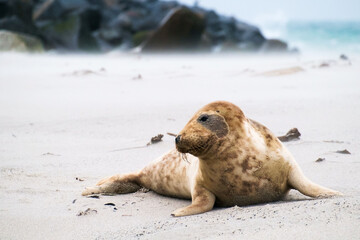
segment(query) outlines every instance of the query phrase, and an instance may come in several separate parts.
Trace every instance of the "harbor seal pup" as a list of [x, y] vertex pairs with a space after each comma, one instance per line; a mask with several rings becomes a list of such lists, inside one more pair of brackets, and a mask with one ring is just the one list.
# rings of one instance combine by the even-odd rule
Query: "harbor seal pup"
[[[272, 132], [258, 122], [248, 119], [238, 107], [231, 103], [222, 101], [218, 101], [209, 104], [200, 109], [191, 119], [175, 139], [176, 149], [172, 150], [139, 171], [131, 173], [117, 175], [101, 180], [96, 186], [85, 189], [82, 195], [125, 193], [135, 192], [143, 186], [163, 195], [193, 200], [191, 205], [174, 211], [172, 216], [184, 216], [203, 213], [212, 209], [215, 204], [222, 207], [241, 206], [270, 202], [279, 200], [287, 194], [290, 189], [295, 189], [306, 195], [314, 198], [336, 196], [342, 193], [315, 184], [306, 178], [290, 153]], [[186, 160], [182, 159], [181, 154], [186, 154]]]

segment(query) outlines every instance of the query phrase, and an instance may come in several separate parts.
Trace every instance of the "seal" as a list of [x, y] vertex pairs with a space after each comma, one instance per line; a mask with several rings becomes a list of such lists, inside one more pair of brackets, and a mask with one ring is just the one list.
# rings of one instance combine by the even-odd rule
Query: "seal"
[[295, 189], [308, 196], [315, 198], [327, 197], [342, 195], [341, 193], [318, 185], [306, 178], [291, 154], [276, 136], [268, 129], [256, 121], [246, 118], [241, 109], [231, 103], [223, 101], [218, 101], [209, 104], [200, 109], [190, 120], [184, 128], [175, 138], [176, 148], [165, 154], [139, 171], [131, 173], [116, 175], [102, 180], [94, 187], [87, 188], [83, 191], [82, 195], [99, 194], [132, 193], [144, 187], [163, 195], [193, 200], [190, 205], [174, 211], [172, 216], [184, 216], [203, 213], [211, 210], [215, 205], [223, 207], [242, 206], [276, 201], [282, 199], [291, 189]]

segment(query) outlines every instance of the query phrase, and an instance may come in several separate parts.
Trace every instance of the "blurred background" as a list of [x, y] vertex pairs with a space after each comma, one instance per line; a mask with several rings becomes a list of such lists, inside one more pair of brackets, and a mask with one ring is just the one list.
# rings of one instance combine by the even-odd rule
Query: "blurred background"
[[[295, 47], [302, 51], [308, 53], [312, 51], [317, 52], [331, 50], [360, 53], [360, 16], [359, 12], [360, 6], [360, 1], [352, 0], [339, 1], [337, 0], [323, 0], [313, 1], [309, 0], [299, 1], [288, 1], [284, 0], [264, 1], [260, 0], [248, 1], [243, 1], [229, 0], [222, 2], [214, 0], [202, 0], [197, 3], [206, 8], [214, 9], [223, 14], [230, 16], [234, 16], [238, 19], [254, 24], [260, 28], [265, 37], [282, 39], [288, 43], [290, 47]], [[191, 5], [195, 0], [182, 0], [181, 2]]]
[[360, 1], [352, 0], [284, 1], [286, 0], [264, 1], [257, 0], [251, 1], [182, 0], [178, 1], [152, 0], [0, 0], [0, 50], [5, 51], [11, 50], [22, 51], [41, 51], [54, 50], [58, 52], [100, 52], [119, 51], [154, 52], [171, 51], [226, 52], [257, 52], [306, 53], [335, 51], [339, 53], [356, 54], [360, 53]]

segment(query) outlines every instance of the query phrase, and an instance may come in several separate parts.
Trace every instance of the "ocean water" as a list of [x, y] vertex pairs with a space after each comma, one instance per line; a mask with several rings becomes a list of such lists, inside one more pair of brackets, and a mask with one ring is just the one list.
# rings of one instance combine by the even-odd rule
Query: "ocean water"
[[304, 22], [288, 21], [290, 22], [277, 22], [260, 24], [260, 28], [266, 37], [273, 38], [279, 38], [284, 40], [289, 43], [289, 46], [293, 48], [298, 48], [301, 52], [308, 53], [318, 53], [331, 52], [342, 53], [351, 55], [352, 54], [360, 55], [360, 22], [342, 21]]

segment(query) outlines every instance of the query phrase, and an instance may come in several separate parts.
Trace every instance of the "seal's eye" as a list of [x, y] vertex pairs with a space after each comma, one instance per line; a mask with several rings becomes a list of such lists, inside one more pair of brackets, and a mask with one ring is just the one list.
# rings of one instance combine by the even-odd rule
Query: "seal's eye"
[[198, 121], [202, 122], [206, 122], [209, 118], [210, 117], [206, 114], [204, 114], [200, 116], [198, 120]]

